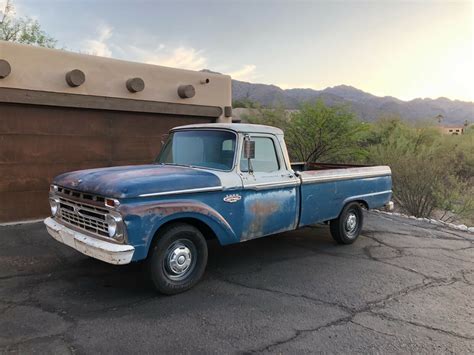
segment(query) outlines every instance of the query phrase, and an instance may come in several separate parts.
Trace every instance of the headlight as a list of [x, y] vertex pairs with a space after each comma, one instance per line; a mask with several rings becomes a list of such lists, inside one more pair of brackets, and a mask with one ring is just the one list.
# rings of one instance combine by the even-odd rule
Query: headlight
[[113, 213], [115, 214], [108, 214], [106, 217], [106, 222], [108, 226], [108, 231], [109, 237], [117, 239], [123, 237], [123, 228], [122, 217], [118, 214]]
[[50, 203], [51, 213], [53, 217], [58, 213], [60, 206], [60, 202], [58, 198], [50, 198], [49, 201]]

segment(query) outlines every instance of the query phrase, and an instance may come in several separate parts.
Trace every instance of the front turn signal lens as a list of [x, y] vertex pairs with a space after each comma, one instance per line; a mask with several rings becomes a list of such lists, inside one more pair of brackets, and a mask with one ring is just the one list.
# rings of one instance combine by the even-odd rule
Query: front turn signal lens
[[116, 199], [111, 199], [107, 198], [106, 200], [105, 198], [105, 205], [108, 207], [115, 208], [119, 206], [120, 204], [120, 202]]

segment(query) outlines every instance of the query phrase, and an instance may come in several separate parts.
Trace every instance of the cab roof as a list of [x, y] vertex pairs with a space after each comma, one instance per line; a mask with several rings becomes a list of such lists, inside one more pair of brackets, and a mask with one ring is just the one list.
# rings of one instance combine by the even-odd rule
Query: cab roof
[[283, 131], [281, 129], [274, 127], [265, 125], [251, 124], [229, 123], [209, 123], [205, 124], [194, 124], [175, 127], [171, 131], [181, 130], [196, 129], [222, 129], [231, 130], [238, 133], [264, 133], [278, 135], [283, 135]]

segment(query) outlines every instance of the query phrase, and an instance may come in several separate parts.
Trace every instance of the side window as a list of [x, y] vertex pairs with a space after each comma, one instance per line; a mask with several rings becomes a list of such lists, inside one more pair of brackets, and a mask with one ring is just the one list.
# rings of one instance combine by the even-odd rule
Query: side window
[[[277, 156], [274, 144], [272, 139], [264, 137], [252, 137], [251, 140], [255, 141], [255, 159], [251, 160], [252, 167], [254, 172], [271, 172], [279, 170], [279, 165]], [[248, 172], [248, 160], [243, 158], [243, 153], [242, 151], [240, 167], [242, 172]]]

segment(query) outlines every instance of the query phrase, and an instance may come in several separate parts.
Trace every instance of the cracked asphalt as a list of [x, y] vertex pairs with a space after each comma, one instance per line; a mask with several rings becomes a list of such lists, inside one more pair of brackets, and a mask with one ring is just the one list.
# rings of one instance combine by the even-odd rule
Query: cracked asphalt
[[142, 272], [142, 265], [112, 266], [86, 257], [50, 238], [41, 223], [0, 227], [0, 353], [157, 353], [315, 353], [474, 353], [474, 235], [408, 219], [371, 212], [367, 214], [363, 233], [355, 244], [348, 246], [335, 245], [326, 226], [317, 226], [227, 247], [211, 244], [207, 271], [202, 282], [189, 292], [171, 297], [159, 295], [152, 290]]

